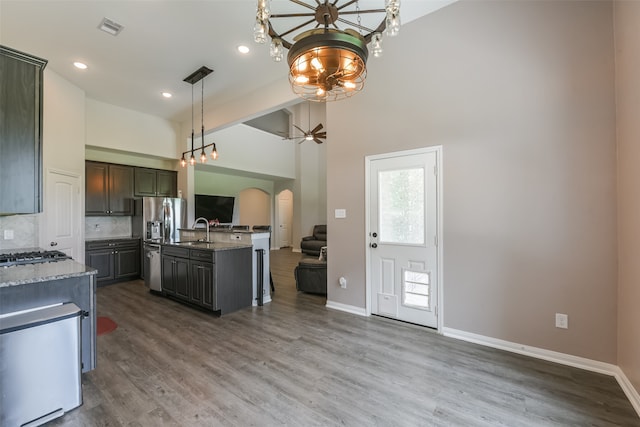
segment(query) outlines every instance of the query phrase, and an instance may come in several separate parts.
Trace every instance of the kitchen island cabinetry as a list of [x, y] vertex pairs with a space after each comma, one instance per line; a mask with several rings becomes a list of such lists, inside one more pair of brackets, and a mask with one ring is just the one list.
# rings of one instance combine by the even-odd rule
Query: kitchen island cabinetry
[[217, 245], [203, 243], [204, 248], [190, 248], [177, 245], [162, 245], [162, 290], [164, 294], [189, 304], [224, 314], [252, 305], [252, 282], [251, 277], [252, 251], [250, 246]]
[[216, 294], [214, 291], [215, 284], [214, 283], [215, 272], [213, 263], [205, 262], [194, 260], [190, 260], [190, 276], [189, 301], [193, 304], [195, 304], [214, 311], [217, 307], [217, 303], [215, 299]]
[[112, 215], [129, 216], [133, 215], [134, 177], [134, 168], [130, 166], [121, 165], [90, 161], [85, 161], [86, 187], [85, 212], [87, 216], [108, 216]]
[[144, 168], [136, 167], [134, 171], [134, 197], [177, 197], [177, 173], [173, 171]]
[[113, 240], [100, 240], [87, 242], [85, 246], [85, 264], [90, 266], [98, 270], [96, 278], [98, 286], [134, 279], [140, 277], [141, 273], [140, 239], [115, 239]]
[[161, 276], [162, 284], [162, 292], [167, 295], [184, 299], [188, 299], [189, 295], [188, 289], [189, 271], [189, 249], [183, 248], [177, 248], [169, 246], [165, 246], [162, 250], [162, 272]]
[[4, 46], [0, 46], [0, 207], [0, 214], [29, 214], [42, 212], [42, 123], [43, 73], [47, 61], [12, 49]]

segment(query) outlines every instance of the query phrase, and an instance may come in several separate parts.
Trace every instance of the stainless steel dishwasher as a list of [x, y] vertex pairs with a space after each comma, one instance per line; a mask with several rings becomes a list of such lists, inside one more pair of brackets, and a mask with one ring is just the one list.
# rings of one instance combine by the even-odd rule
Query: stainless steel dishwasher
[[144, 277], [145, 285], [151, 290], [149, 291], [158, 293], [162, 291], [161, 280], [161, 246], [155, 243], [145, 242], [144, 245]]
[[74, 303], [67, 303], [3, 315], [0, 319], [0, 379], [0, 426], [38, 426], [58, 417], [82, 404], [81, 372], [80, 355], [81, 342], [80, 333], [81, 311]]

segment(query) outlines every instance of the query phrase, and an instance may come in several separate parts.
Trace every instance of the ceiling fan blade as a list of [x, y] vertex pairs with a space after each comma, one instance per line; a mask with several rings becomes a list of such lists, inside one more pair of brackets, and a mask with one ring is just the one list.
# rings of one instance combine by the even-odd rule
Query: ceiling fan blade
[[306, 140], [306, 138], [301, 139], [299, 142], [298, 140], [298, 144], [300, 144]]
[[326, 132], [319, 132], [321, 133], [316, 133], [315, 136], [319, 138], [326, 138]]
[[324, 142], [320, 140], [321, 139], [316, 138], [312, 139], [318, 144], [322, 144]]
[[314, 134], [319, 131], [323, 128], [323, 125], [321, 123], [317, 125], [314, 129], [309, 132], [312, 134]]
[[305, 135], [308, 133], [306, 132], [302, 129], [296, 125], [293, 125], [293, 126]]

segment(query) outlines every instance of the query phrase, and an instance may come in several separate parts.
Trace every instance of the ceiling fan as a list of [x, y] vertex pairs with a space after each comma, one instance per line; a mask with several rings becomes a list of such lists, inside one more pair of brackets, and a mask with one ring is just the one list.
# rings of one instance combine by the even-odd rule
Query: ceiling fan
[[[319, 144], [323, 143], [322, 139], [326, 139], [326, 131], [321, 131], [323, 128], [323, 124], [321, 123], [314, 128], [306, 131], [294, 124], [293, 126], [303, 134], [300, 136], [291, 136], [283, 138], [289, 140], [303, 138], [298, 142], [299, 144], [305, 141], [313, 141]], [[308, 117], [309, 129], [310, 127], [310, 106], [308, 109]]]

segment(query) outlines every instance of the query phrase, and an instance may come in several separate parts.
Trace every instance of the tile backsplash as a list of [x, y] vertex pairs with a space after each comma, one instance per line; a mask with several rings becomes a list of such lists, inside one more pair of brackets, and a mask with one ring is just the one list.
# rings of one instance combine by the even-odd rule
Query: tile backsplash
[[[39, 247], [39, 214], [33, 214], [31, 215], [22, 215], [0, 216], [0, 249], [32, 248]], [[5, 239], [5, 237], [9, 237], [13, 233], [13, 239]]]
[[132, 233], [131, 218], [130, 216], [122, 217], [111, 216], [103, 217], [96, 216], [98, 217], [85, 217], [85, 239], [102, 238], [130, 237]]

